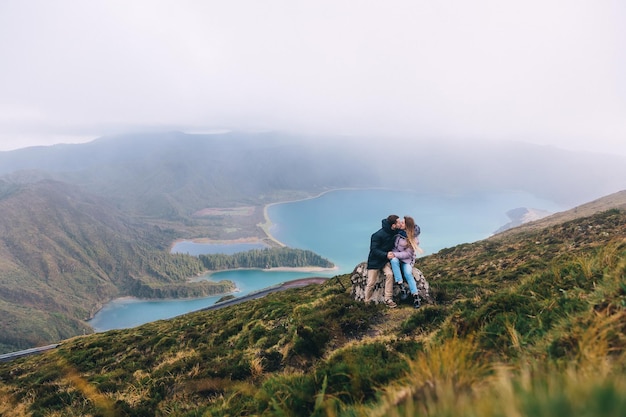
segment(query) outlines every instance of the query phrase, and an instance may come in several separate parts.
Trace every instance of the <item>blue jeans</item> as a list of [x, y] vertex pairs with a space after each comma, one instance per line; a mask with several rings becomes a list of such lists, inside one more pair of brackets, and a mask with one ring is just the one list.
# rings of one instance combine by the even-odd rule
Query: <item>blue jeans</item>
[[418, 292], [417, 285], [412, 273], [412, 265], [402, 262], [397, 258], [392, 258], [390, 261], [391, 266], [394, 276], [395, 281], [401, 285], [403, 278], [403, 273], [406, 280], [410, 290], [411, 294], [415, 295], [419, 293]]

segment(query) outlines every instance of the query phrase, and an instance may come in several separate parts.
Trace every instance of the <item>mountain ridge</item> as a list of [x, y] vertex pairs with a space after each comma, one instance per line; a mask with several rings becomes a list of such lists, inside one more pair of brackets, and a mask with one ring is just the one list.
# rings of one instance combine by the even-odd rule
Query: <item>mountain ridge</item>
[[130, 214], [164, 219], [189, 220], [192, 213], [207, 207], [246, 204], [262, 205], [278, 201], [279, 191], [318, 193], [332, 188], [385, 186], [398, 183], [398, 169], [415, 173], [402, 182], [402, 188], [425, 192], [467, 192], [484, 189], [518, 189], [571, 206], [577, 205], [626, 188], [626, 157], [568, 151], [531, 144], [476, 142], [469, 144], [444, 141], [408, 140], [396, 143], [385, 138], [304, 137], [278, 132], [252, 133], [234, 132], [206, 135], [168, 132], [159, 134], [133, 134], [104, 137], [83, 144], [59, 145], [0, 152], [0, 179], [17, 182], [31, 182], [46, 178], [72, 183], [114, 202], [118, 208]]

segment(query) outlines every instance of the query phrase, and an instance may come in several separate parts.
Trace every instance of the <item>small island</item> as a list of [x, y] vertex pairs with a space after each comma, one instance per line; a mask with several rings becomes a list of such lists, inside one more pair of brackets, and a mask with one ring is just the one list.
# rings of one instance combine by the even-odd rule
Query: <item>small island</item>
[[246, 268], [262, 269], [285, 268], [293, 268], [316, 267], [328, 269], [336, 267], [333, 263], [317, 254], [309, 250], [296, 249], [285, 247], [273, 248], [255, 249], [230, 255], [222, 254], [207, 254], [199, 255], [200, 260], [206, 269], [213, 271]]

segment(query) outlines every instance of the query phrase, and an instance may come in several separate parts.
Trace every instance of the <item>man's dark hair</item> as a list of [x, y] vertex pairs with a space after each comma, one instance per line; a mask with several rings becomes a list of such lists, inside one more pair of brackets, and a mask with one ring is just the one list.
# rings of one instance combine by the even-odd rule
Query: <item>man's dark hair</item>
[[387, 220], [389, 223], [391, 225], [395, 224], [399, 217], [398, 215], [392, 214], [387, 217]]

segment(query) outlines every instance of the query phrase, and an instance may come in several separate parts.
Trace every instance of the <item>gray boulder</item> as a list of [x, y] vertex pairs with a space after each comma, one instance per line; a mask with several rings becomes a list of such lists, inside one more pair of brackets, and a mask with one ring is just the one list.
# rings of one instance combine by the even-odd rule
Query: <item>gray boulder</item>
[[[352, 285], [351, 292], [351, 296], [358, 301], [364, 301], [365, 295], [365, 290], [367, 283], [367, 262], [362, 262], [355, 267], [351, 275], [351, 281]], [[420, 298], [422, 303], [435, 304], [430, 294], [430, 287], [423, 273], [418, 268], [414, 267], [412, 272], [418, 288]], [[377, 303], [384, 303], [384, 286], [385, 280], [384, 276], [381, 272], [375, 285], [371, 301]], [[394, 299], [401, 302], [400, 298], [403, 289], [406, 294], [410, 294], [409, 287], [404, 280], [401, 285], [394, 285]], [[412, 302], [412, 296], [409, 301]]]

